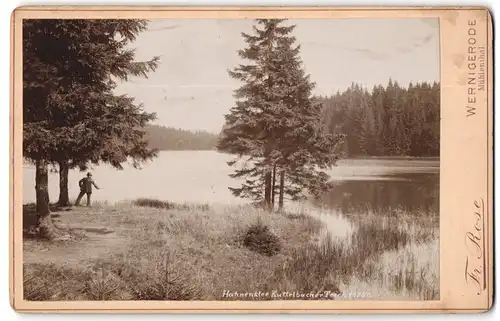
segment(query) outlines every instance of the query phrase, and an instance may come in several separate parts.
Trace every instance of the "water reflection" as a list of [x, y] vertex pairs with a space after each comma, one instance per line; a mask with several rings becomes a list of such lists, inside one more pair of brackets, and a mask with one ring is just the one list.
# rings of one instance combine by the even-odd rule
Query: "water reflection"
[[439, 173], [398, 173], [396, 174], [389, 174], [382, 176], [375, 176], [368, 179], [346, 180], [336, 181], [333, 189], [319, 200], [319, 205], [338, 210], [345, 214], [349, 214], [360, 209], [367, 209], [384, 210], [390, 208], [401, 208], [407, 210], [428, 210], [430, 209], [439, 210]]

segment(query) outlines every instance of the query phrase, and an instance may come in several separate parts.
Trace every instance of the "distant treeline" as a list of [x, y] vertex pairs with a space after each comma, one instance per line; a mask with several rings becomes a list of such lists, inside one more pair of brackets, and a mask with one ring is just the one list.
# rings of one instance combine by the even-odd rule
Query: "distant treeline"
[[[425, 83], [411, 84], [406, 88], [391, 80], [386, 86], [376, 86], [370, 91], [357, 84], [353, 84], [349, 89], [331, 96], [321, 96], [315, 97], [317, 101], [323, 104], [324, 118], [330, 133], [345, 133], [344, 150], [347, 156], [407, 156], [418, 157], [439, 156], [440, 128], [440, 88], [438, 83], [429, 84]], [[149, 146], [161, 150], [214, 150], [218, 139], [218, 135], [204, 131], [192, 131], [157, 125], [148, 125], [146, 129]]]
[[150, 148], [155, 148], [161, 150], [210, 150], [215, 149], [218, 137], [218, 135], [203, 131], [195, 131], [197, 132], [157, 125], [148, 125], [145, 129], [147, 133], [145, 138], [148, 140]]
[[344, 150], [349, 157], [356, 156], [439, 156], [440, 144], [440, 88], [438, 83], [429, 84], [425, 83], [411, 84], [406, 88], [402, 87], [391, 79], [386, 87], [380, 85], [373, 88], [371, 92], [356, 84], [344, 91], [329, 97], [316, 97], [317, 100], [323, 104], [326, 124], [331, 133], [342, 133], [346, 135], [344, 146]]

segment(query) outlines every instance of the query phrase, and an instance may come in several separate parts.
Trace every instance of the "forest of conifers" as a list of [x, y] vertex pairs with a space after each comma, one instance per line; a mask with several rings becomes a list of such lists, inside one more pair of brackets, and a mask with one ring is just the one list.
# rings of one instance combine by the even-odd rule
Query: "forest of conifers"
[[[359, 85], [354, 84], [346, 90], [327, 97], [323, 96], [315, 97], [323, 105], [326, 125], [331, 133], [338, 132], [346, 134], [344, 149], [348, 157], [366, 156], [439, 156], [440, 128], [440, 93], [439, 84], [419, 83], [405, 88], [390, 80], [385, 87], [380, 85], [369, 91]], [[161, 150], [214, 150], [219, 136], [203, 131], [193, 132], [186, 130], [150, 124], [147, 128], [147, 136], [151, 147]]]
[[355, 83], [344, 92], [328, 97], [318, 97], [317, 99], [323, 104], [326, 123], [331, 133], [340, 132], [345, 134], [344, 150], [349, 157], [358, 156], [439, 156], [440, 136], [440, 88], [438, 83], [431, 84], [427, 83], [410, 84], [407, 89], [390, 80], [386, 86], [375, 86], [370, 92]]
[[148, 141], [150, 147], [160, 150], [210, 150], [215, 149], [218, 137], [218, 135], [203, 131], [195, 131], [197, 132], [157, 125], [149, 125], [145, 127], [146, 133], [146, 138]]

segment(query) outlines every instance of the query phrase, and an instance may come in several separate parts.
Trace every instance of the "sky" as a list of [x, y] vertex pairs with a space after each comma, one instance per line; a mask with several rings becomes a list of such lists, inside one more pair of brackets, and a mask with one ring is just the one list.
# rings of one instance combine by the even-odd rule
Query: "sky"
[[[115, 92], [135, 97], [137, 102], [143, 104], [145, 111], [157, 113], [155, 124], [191, 130], [203, 130], [219, 134], [224, 121], [224, 116], [234, 104], [233, 91], [242, 85], [239, 81], [230, 78], [227, 71], [244, 62], [236, 52], [246, 46], [240, 32], [252, 33], [253, 20], [244, 19], [163, 19], [150, 21], [147, 31], [141, 33], [130, 47], [136, 49], [136, 61], [150, 60], [153, 56], [160, 56], [160, 67], [147, 78], [133, 78], [119, 85]], [[418, 19], [414, 18], [346, 19], [290, 19], [285, 23], [297, 25], [293, 33], [301, 47], [301, 58], [305, 69], [317, 86], [313, 93], [319, 95], [328, 95], [347, 89], [353, 82], [370, 88], [379, 84], [386, 85], [390, 78], [404, 86], [410, 83], [439, 81], [439, 23], [437, 18]]]

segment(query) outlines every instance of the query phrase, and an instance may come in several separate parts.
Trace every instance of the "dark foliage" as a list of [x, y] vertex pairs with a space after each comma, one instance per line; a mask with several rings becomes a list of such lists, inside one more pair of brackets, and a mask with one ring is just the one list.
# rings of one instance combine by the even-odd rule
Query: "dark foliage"
[[264, 225], [262, 222], [258, 221], [258, 222], [250, 226], [245, 234], [243, 238], [243, 245], [251, 250], [267, 256], [271, 256], [277, 254], [281, 250], [281, 246], [279, 238], [269, 230], [268, 226]]
[[181, 204], [154, 199], [148, 198], [140, 198], [133, 201], [133, 204], [140, 207], [148, 207], [160, 209], [173, 209], [186, 210], [195, 209], [203, 211], [209, 211], [211, 207], [207, 204]]
[[69, 198], [67, 194], [67, 168], [78, 167], [85, 170], [89, 163], [106, 162], [121, 170], [121, 164], [132, 158], [134, 167], [156, 156], [156, 151], [148, 147], [143, 128], [147, 123], [155, 118], [154, 114], [146, 113], [130, 96], [113, 94], [118, 80], [127, 80], [132, 76], [145, 76], [156, 69], [159, 61], [157, 57], [145, 62], [136, 62], [134, 51], [128, 47], [138, 34], [146, 29], [146, 20], [82, 19], [28, 19], [23, 21], [23, 157], [36, 164], [37, 211], [42, 229], [47, 236], [54, 235], [54, 230], [49, 218], [47, 176], [49, 166], [59, 164], [61, 176], [61, 186], [60, 205], [67, 205]]
[[201, 296], [201, 290], [187, 278], [184, 277], [169, 267], [168, 262], [157, 266], [154, 274], [144, 274], [134, 280], [135, 282], [130, 289], [133, 300], [155, 300], [159, 301], [164, 300], [182, 301], [195, 299]]
[[171, 209], [175, 208], [175, 204], [155, 199], [143, 198], [141, 198], [133, 201], [134, 205], [142, 207], [149, 207], [163, 209]]
[[355, 83], [345, 91], [329, 97], [316, 97], [317, 101], [322, 103], [324, 107], [324, 118], [331, 133], [341, 133], [346, 135], [344, 150], [348, 156], [439, 156], [440, 146], [440, 87], [438, 83], [430, 84], [426, 83], [410, 84], [408, 88], [401, 87], [398, 83], [390, 80], [386, 87], [376, 85], [370, 92]]
[[292, 199], [304, 198], [309, 194], [316, 194], [329, 188], [324, 170], [334, 165], [339, 157], [338, 148], [343, 138], [341, 134], [328, 134], [322, 120], [321, 105], [314, 103], [311, 94], [314, 84], [304, 72], [299, 54], [301, 46], [294, 46], [296, 39], [291, 34], [296, 26], [284, 26], [284, 19], [258, 19], [253, 29], [253, 34], [241, 33], [248, 46], [238, 52], [241, 58], [248, 60], [248, 64], [238, 66], [229, 72], [231, 77], [240, 81], [244, 84], [235, 91], [236, 104], [225, 117], [226, 121], [221, 133], [217, 150], [236, 155], [236, 159], [228, 164], [235, 167], [242, 158], [244, 163], [230, 177], [245, 179], [240, 187], [230, 189], [235, 196], [252, 199], [270, 209], [274, 208], [275, 194], [279, 192], [279, 209], [283, 208], [283, 201], [286, 194]]
[[129, 43], [135, 40], [135, 36], [146, 29], [146, 20], [108, 20], [37, 19], [24, 21], [23, 28], [24, 41], [23, 45], [24, 63], [23, 93], [24, 123], [24, 157], [34, 160], [43, 158], [53, 163], [68, 159], [73, 166], [79, 165], [83, 166], [88, 162], [106, 161], [118, 168], [128, 157], [133, 157], [137, 161], [150, 158], [155, 153], [147, 148], [142, 128], [149, 121], [154, 119], [156, 115], [143, 112], [142, 106], [135, 104], [134, 99], [125, 95], [117, 95], [113, 93], [117, 79], [126, 80], [131, 76], [147, 76], [147, 73], [156, 69], [159, 59], [154, 57], [151, 61], [140, 63], [134, 61], [134, 51], [127, 48]]
[[216, 147], [218, 135], [204, 131], [195, 131], [197, 132], [156, 125], [149, 125], [145, 127], [146, 134], [146, 139], [150, 147], [151, 148], [159, 150], [214, 150]]

